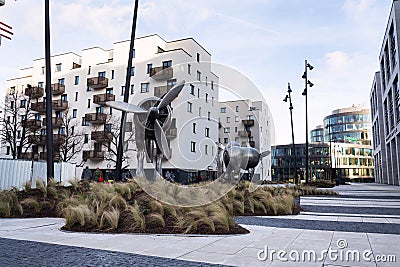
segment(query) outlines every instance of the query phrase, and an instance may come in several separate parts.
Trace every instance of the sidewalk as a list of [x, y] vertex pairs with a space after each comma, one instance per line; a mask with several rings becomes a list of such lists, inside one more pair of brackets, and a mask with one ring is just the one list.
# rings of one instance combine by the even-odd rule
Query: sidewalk
[[[116, 257], [136, 258], [144, 261], [144, 265], [186, 266], [191, 261], [193, 266], [205, 263], [241, 266], [397, 266], [396, 263], [363, 261], [362, 254], [365, 250], [372, 250], [373, 256], [394, 255], [400, 262], [400, 188], [380, 185], [361, 185], [340, 186], [335, 189], [342, 195], [331, 197], [303, 197], [300, 204], [307, 210], [296, 216], [262, 217], [242, 217], [237, 219], [244, 227], [250, 230], [250, 234], [237, 236], [206, 236], [200, 237], [157, 235], [141, 235], [123, 234], [119, 235], [101, 234], [67, 233], [59, 230], [64, 223], [62, 219], [49, 218], [39, 219], [0, 219], [0, 238], [23, 240], [117, 252]], [[312, 250], [316, 252], [318, 257], [323, 250], [334, 249], [339, 251], [359, 250], [361, 254], [360, 261], [333, 260], [325, 255], [321, 261], [293, 262], [283, 262], [277, 259], [262, 261], [258, 259], [258, 255], [265, 256], [260, 250], [264, 250], [266, 246], [271, 250], [297, 251]], [[11, 261], [14, 256], [5, 253], [2, 248], [0, 252], [0, 267], [7, 260]], [[31, 253], [32, 262], [47, 262], [44, 256]], [[105, 252], [97, 250], [88, 253], [94, 257]], [[20, 247], [22, 244], [10, 242], [10, 250], [12, 255], [12, 246]], [[80, 259], [82, 266], [89, 259], [85, 256]], [[41, 246], [37, 243], [27, 243], [23, 246]], [[87, 250], [82, 249], [82, 255], [86, 255]], [[69, 247], [57, 247], [58, 251]], [[65, 258], [58, 259], [61, 264]], [[7, 242], [2, 239], [0, 245]], [[46, 247], [47, 254], [51, 247]], [[174, 259], [168, 261], [164, 258]], [[108, 263], [103, 261], [104, 266]]]

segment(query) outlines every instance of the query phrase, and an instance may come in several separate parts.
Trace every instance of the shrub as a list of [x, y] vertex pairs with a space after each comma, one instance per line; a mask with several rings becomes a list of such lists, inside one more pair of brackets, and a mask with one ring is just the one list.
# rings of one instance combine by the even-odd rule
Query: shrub
[[41, 209], [40, 205], [36, 199], [32, 198], [27, 198], [22, 201], [21, 200], [21, 205], [24, 207], [29, 208], [33, 208], [37, 214], [38, 213], [39, 213]]
[[110, 211], [104, 211], [100, 221], [100, 228], [104, 228], [105, 224], [106, 221], [110, 227], [111, 230], [114, 230], [118, 228], [120, 213], [119, 209], [112, 207]]

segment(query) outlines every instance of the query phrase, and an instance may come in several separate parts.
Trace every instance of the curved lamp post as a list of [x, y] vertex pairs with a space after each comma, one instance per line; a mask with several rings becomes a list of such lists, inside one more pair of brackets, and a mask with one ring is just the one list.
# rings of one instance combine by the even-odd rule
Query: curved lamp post
[[308, 130], [308, 101], [307, 97], [308, 93], [308, 87], [312, 87], [315, 85], [310, 81], [308, 79], [308, 70], [313, 70], [314, 68], [312, 65], [305, 60], [305, 71], [302, 77], [305, 81], [305, 88], [302, 94], [305, 98], [306, 116], [306, 142], [305, 153], [306, 158], [305, 167], [306, 171], [305, 176], [306, 184], [308, 184], [309, 180], [309, 153], [308, 149], [309, 145]]

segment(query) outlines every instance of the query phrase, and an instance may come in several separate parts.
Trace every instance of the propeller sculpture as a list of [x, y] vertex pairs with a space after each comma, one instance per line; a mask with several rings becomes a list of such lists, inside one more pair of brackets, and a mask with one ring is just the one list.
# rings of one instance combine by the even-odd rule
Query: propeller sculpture
[[257, 149], [250, 147], [241, 147], [239, 143], [235, 142], [231, 142], [227, 144], [227, 145], [223, 153], [223, 161], [225, 165], [226, 169], [226, 174], [228, 178], [232, 178], [238, 174], [240, 180], [240, 171], [241, 169], [249, 171], [251, 177], [248, 178], [253, 179], [255, 169], [261, 159], [269, 155], [271, 151], [267, 151], [260, 153]]
[[136, 175], [141, 177], [145, 177], [144, 168], [144, 158], [146, 157], [148, 162], [153, 162], [154, 154], [154, 147], [156, 150], [156, 171], [162, 176], [162, 158], [171, 159], [171, 151], [168, 144], [165, 132], [171, 127], [171, 114], [172, 110], [170, 105], [173, 100], [178, 97], [186, 82], [182, 81], [167, 92], [162, 98], [154, 97], [147, 98], [143, 100], [137, 105], [130, 104], [125, 102], [115, 101], [111, 101], [107, 102], [107, 105], [113, 108], [130, 113], [134, 113], [135, 136], [137, 148], [137, 153], [138, 165]]

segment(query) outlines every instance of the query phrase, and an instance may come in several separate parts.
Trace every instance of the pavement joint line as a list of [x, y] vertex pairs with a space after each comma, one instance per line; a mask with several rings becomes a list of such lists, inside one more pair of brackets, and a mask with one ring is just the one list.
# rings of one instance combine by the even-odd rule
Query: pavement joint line
[[218, 241], [223, 239], [227, 237], [221, 237], [223, 238], [213, 241], [215, 242], [208, 243], [198, 248], [184, 254], [176, 258], [179, 258], [185, 256], [186, 256], [186, 255], [199, 250], [205, 247], [215, 243], [218, 242]]
[[39, 228], [50, 226], [56, 225], [59, 223], [52, 223], [50, 224], [42, 225], [27, 227], [15, 229], [1, 230], [0, 231], [5, 232], [7, 232], [19, 230], [25, 230]]
[[[375, 255], [375, 254], [373, 250], [372, 245], [369, 238], [368, 233], [366, 233], [366, 235], [370, 249], [375, 260]], [[376, 261], [373, 262], [375, 262], [375, 266], [377, 266], [377, 265]]]
[[373, 214], [354, 214], [356, 215], [341, 213], [327, 213], [309, 212], [301, 212], [300, 215], [307, 215], [326, 216], [331, 216], [350, 217], [356, 217], [375, 218], [396, 219], [400, 219], [400, 215], [391, 215]]

